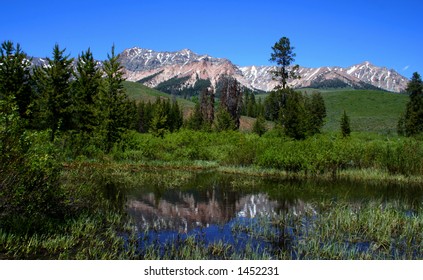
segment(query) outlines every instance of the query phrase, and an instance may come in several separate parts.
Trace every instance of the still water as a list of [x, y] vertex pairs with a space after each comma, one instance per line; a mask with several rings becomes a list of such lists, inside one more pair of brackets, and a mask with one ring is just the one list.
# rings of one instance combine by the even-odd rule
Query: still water
[[[141, 238], [144, 238], [145, 244], [156, 242], [163, 244], [171, 242], [177, 238], [192, 236], [201, 236], [205, 245], [220, 241], [242, 247], [248, 242], [263, 248], [269, 245], [265, 240], [253, 239], [245, 232], [236, 232], [233, 228], [243, 228], [247, 225], [256, 231], [260, 231], [260, 217], [270, 217], [288, 214], [292, 216], [300, 216], [304, 213], [313, 216], [318, 216], [325, 210], [320, 207], [324, 201], [327, 205], [342, 203], [357, 207], [364, 203], [375, 201], [380, 204], [388, 203], [398, 205], [398, 211], [405, 211], [407, 215], [411, 215], [420, 209], [423, 199], [423, 189], [419, 186], [404, 186], [385, 184], [338, 181], [334, 182], [309, 180], [304, 181], [275, 178], [260, 178], [245, 176], [224, 174], [216, 172], [197, 172], [163, 171], [157, 172], [151, 171], [137, 186], [130, 189], [127, 194], [126, 201], [127, 210], [134, 221]], [[281, 231], [275, 228], [273, 234], [280, 235]], [[366, 242], [357, 245], [366, 248]]]

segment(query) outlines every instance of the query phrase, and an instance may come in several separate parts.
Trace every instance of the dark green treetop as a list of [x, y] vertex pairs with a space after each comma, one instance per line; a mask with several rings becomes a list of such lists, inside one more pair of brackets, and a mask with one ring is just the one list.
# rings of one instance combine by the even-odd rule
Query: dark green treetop
[[272, 48], [272, 51], [270, 61], [277, 63], [277, 69], [271, 72], [273, 73], [275, 79], [280, 80], [283, 89], [287, 88], [287, 83], [290, 78], [296, 79], [300, 78], [297, 73], [299, 66], [297, 65], [290, 67], [295, 60], [296, 55], [294, 52], [294, 47], [291, 46], [289, 38], [283, 37], [277, 42], [276, 42]]

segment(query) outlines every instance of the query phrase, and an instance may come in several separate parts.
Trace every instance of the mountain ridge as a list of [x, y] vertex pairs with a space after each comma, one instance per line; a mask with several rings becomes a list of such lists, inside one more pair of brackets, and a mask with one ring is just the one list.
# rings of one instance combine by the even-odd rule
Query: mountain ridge
[[[119, 54], [119, 59], [124, 69], [125, 78], [129, 81], [140, 82], [147, 86], [155, 88], [168, 81], [176, 81], [180, 83], [173, 86], [176, 91], [194, 87], [199, 80], [208, 80], [212, 86], [216, 87], [221, 77], [228, 76], [235, 78], [245, 87], [255, 90], [270, 92], [279, 84], [270, 72], [277, 66], [237, 66], [226, 58], [218, 58], [205, 54], [198, 54], [189, 49], [183, 49], [179, 51], [157, 51], [136, 47], [126, 49]], [[408, 80], [393, 69], [377, 66], [367, 61], [347, 67], [332, 66], [312, 67], [299, 67], [298, 73], [302, 79], [288, 80], [288, 85], [293, 88], [304, 88], [308, 87], [319, 88], [335, 88], [348, 87], [360, 89], [379, 89], [398, 93], [405, 91]], [[35, 65], [44, 65], [48, 62], [42, 58], [33, 57], [31, 62]], [[97, 65], [103, 65], [100, 60]]]
[[[270, 72], [277, 66], [237, 66], [228, 59], [224, 58], [216, 58], [209, 55], [200, 55], [188, 49], [170, 52], [162, 52], [135, 47], [124, 50], [120, 55], [120, 60], [125, 69], [126, 78], [130, 81], [142, 81], [146, 86], [154, 87], [173, 78], [186, 78], [180, 88], [193, 86], [200, 79], [208, 79], [215, 87], [220, 77], [226, 75], [231, 76], [238, 80], [242, 85], [255, 90], [272, 91], [278, 84]], [[325, 66], [312, 68], [308, 67], [299, 67], [300, 80], [288, 80], [288, 85], [294, 88], [315, 87], [345, 87], [378, 89], [395, 92], [403, 92], [409, 80], [391, 68], [375, 66], [368, 61], [347, 67], [331, 66]]]

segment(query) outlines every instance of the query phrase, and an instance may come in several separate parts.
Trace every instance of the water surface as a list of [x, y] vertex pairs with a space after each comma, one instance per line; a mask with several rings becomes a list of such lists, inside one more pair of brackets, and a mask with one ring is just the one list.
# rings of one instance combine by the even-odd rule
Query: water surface
[[[308, 218], [302, 218], [305, 228], [310, 223], [307, 219], [324, 215], [327, 208], [340, 203], [348, 205], [351, 209], [358, 208], [362, 205], [374, 202], [381, 207], [385, 204], [396, 205], [399, 211], [412, 215], [420, 209], [423, 199], [423, 190], [419, 187], [371, 183], [361, 183], [345, 181], [337, 181], [333, 182], [308, 180], [304, 181], [275, 178], [260, 178], [211, 172], [193, 172], [151, 171], [150, 177], [131, 189], [127, 195], [127, 211], [135, 222], [137, 229], [144, 241], [144, 245], [155, 242], [165, 244], [191, 236], [199, 237], [205, 245], [221, 241], [239, 248], [249, 243], [264, 250], [275, 247], [275, 241], [281, 236], [292, 235], [294, 239], [298, 238], [292, 228], [288, 227], [282, 230], [276, 227], [262, 225], [263, 217], [274, 217], [288, 214], [292, 217], [302, 217], [306, 213]], [[277, 238], [272, 241], [264, 240], [259, 232], [264, 228]], [[367, 240], [354, 244], [356, 250], [366, 250], [371, 245]]]

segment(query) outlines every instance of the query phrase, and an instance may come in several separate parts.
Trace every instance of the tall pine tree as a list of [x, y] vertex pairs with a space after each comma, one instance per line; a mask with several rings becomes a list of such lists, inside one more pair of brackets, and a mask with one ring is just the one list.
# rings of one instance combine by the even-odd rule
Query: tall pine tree
[[289, 38], [283, 37], [277, 42], [276, 42], [272, 48], [272, 51], [270, 61], [275, 62], [278, 66], [276, 70], [272, 72], [275, 79], [279, 79], [284, 90], [287, 87], [288, 79], [292, 78], [295, 79], [300, 78], [298, 74], [297, 74], [299, 67], [298, 65], [291, 67], [291, 65], [295, 60], [296, 55], [293, 51], [294, 47], [291, 46]]
[[50, 141], [54, 141], [57, 130], [65, 130], [69, 128], [70, 122], [70, 116], [69, 107], [71, 103], [70, 88], [72, 73], [72, 65], [73, 59], [69, 59], [69, 55], [65, 56], [64, 54], [67, 49], [60, 50], [59, 46], [57, 43], [53, 49], [52, 58], [47, 58], [48, 64], [44, 66], [37, 67], [35, 71], [36, 84], [40, 95], [40, 109], [42, 121], [44, 121], [45, 126], [51, 130]]
[[308, 134], [313, 135], [320, 132], [324, 124], [324, 120], [326, 116], [326, 109], [324, 101], [322, 96], [320, 92], [314, 91], [310, 97], [306, 97], [306, 108], [308, 112], [308, 121], [307, 119], [308, 127]]
[[101, 90], [102, 78], [102, 73], [97, 64], [89, 48], [87, 51], [82, 53], [78, 58], [77, 66], [76, 67], [75, 80], [73, 84], [73, 96], [74, 100], [72, 113], [73, 111], [74, 126], [79, 132], [90, 133], [99, 125], [99, 119], [100, 109], [98, 104]]
[[130, 123], [129, 117], [132, 113], [127, 112], [128, 107], [127, 104], [129, 101], [124, 89], [123, 84], [124, 79], [123, 76], [123, 67], [119, 61], [119, 56], [115, 55], [115, 45], [112, 46], [111, 54], [107, 55], [108, 59], [103, 63], [103, 69], [105, 76], [105, 87], [102, 98], [102, 107], [104, 116], [105, 136], [105, 148], [108, 153], [111, 150], [114, 144], [120, 141], [124, 132], [128, 128]]
[[403, 118], [400, 119], [400, 123], [398, 125], [400, 132], [402, 129], [406, 136], [411, 136], [416, 135], [423, 132], [423, 83], [420, 75], [416, 72], [415, 72], [407, 86], [406, 91], [409, 93], [410, 99], [406, 106], [406, 110]]
[[[30, 68], [31, 63], [27, 56], [22, 50], [19, 44], [15, 45], [10, 41], [6, 41], [1, 44], [0, 51], [0, 98], [6, 102], [10, 103], [9, 105], [16, 105], [20, 117], [26, 119], [30, 118], [30, 112], [29, 107], [32, 101], [32, 92], [30, 84], [31, 79]], [[2, 111], [6, 113], [8, 112]]]
[[341, 118], [340, 124], [341, 132], [342, 137], [346, 138], [346, 137], [350, 136], [351, 133], [350, 122], [349, 118], [345, 110], [344, 110], [343, 114]]

